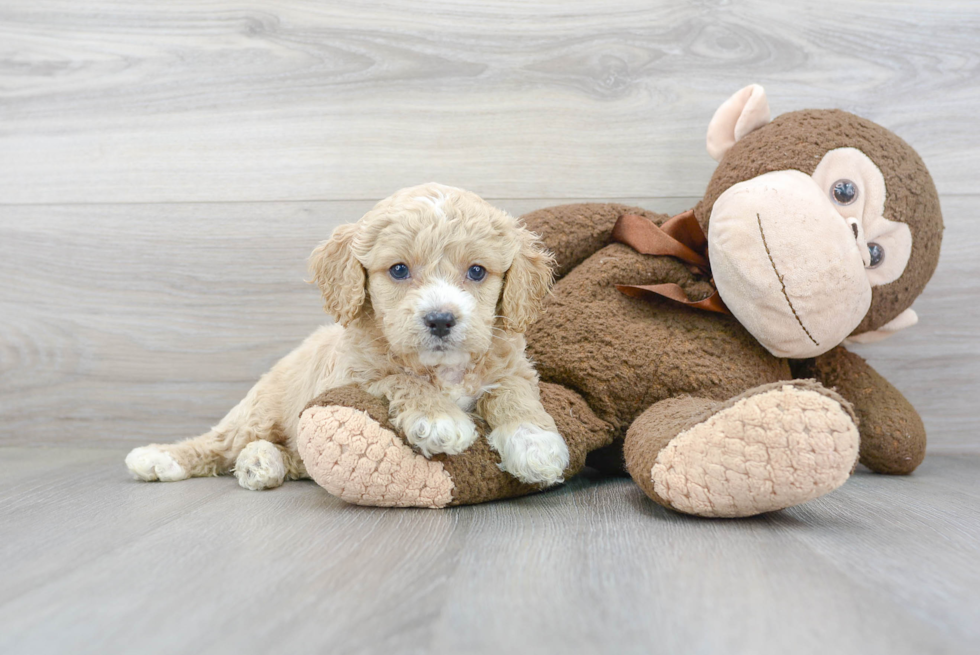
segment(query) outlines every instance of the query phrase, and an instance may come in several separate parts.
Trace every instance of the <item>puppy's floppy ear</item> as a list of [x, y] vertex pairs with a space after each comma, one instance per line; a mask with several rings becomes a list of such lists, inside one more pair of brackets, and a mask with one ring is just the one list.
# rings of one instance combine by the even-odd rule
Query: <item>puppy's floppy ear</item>
[[504, 285], [500, 303], [500, 312], [504, 319], [506, 329], [515, 332], [524, 332], [537, 318], [541, 302], [548, 292], [553, 280], [554, 257], [543, 248], [536, 235], [524, 228], [520, 228], [518, 234], [519, 250], [505, 276]]
[[309, 260], [309, 267], [314, 279], [320, 290], [324, 301], [324, 309], [339, 323], [346, 327], [360, 313], [365, 301], [366, 274], [360, 263], [355, 257], [351, 247], [353, 239], [358, 229], [356, 224], [347, 224], [336, 227], [330, 239], [321, 243], [312, 253]]

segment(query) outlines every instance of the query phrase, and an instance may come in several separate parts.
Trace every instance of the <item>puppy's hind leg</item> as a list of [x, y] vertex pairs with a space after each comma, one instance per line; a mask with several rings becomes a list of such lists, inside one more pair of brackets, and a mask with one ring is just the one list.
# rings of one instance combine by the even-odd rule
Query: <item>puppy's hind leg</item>
[[196, 437], [172, 444], [152, 444], [132, 450], [126, 457], [126, 465], [135, 479], [147, 481], [176, 481], [194, 477], [214, 476], [230, 473], [239, 455], [249, 443], [262, 439], [283, 441], [281, 430], [276, 429], [275, 421], [265, 416], [260, 403], [256, 402], [255, 394], [251, 392], [225, 416], [219, 424], [206, 433]]
[[126, 457], [125, 462], [134, 478], [145, 481], [161, 481], [166, 482], [183, 480], [192, 477], [216, 476], [229, 472], [234, 460], [230, 455], [227, 437], [214, 429], [204, 434], [181, 442], [169, 444], [151, 444], [133, 449]]
[[[322, 392], [336, 356], [335, 345], [343, 330], [338, 326], [330, 326], [318, 330], [259, 379], [242, 400], [211, 430], [200, 436], [173, 444], [154, 444], [133, 450], [126, 459], [127, 465], [136, 479], [170, 481], [196, 477], [226, 474], [236, 470], [243, 474], [254, 468], [262, 484], [242, 484], [248, 488], [268, 488], [281, 484], [282, 479], [296, 479], [307, 476], [294, 446], [299, 415], [306, 401]], [[249, 445], [260, 440], [266, 442], [252, 447], [250, 455], [236, 467], [240, 455]]]

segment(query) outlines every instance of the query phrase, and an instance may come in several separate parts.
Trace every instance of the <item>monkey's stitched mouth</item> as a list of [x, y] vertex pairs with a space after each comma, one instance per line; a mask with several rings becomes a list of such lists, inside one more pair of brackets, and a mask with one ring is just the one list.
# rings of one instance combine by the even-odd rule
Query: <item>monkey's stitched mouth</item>
[[783, 277], [779, 272], [776, 266], [768, 245], [766, 239], [760, 216], [757, 212], [757, 220], [759, 229], [763, 244], [773, 270], [781, 286], [782, 293], [793, 315], [802, 329], [810, 340], [815, 346], [819, 347], [820, 345], [813, 337], [802, 321], [791, 301], [788, 295]]

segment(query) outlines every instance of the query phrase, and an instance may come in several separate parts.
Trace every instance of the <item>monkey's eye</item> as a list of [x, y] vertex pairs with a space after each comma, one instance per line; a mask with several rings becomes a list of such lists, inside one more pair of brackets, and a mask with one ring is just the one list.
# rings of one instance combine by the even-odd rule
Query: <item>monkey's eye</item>
[[479, 265], [472, 265], [468, 270], [467, 274], [467, 278], [472, 281], [478, 282], [483, 280], [486, 275], [486, 269]]
[[408, 278], [410, 274], [409, 267], [403, 263], [397, 263], [389, 268], [389, 273], [392, 278], [396, 280], [404, 280]]
[[881, 264], [885, 256], [884, 249], [878, 244], [873, 242], [869, 242], [868, 245], [870, 257], [870, 263], [868, 268], [876, 268]]
[[842, 179], [835, 182], [831, 190], [831, 195], [834, 201], [840, 205], [848, 205], [854, 202], [858, 195], [858, 190], [856, 186], [852, 181], [846, 179]]

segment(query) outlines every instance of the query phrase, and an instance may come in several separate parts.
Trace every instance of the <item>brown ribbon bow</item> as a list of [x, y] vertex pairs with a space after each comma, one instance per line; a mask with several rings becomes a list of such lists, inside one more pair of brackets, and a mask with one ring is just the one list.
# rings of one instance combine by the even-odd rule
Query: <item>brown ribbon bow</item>
[[[671, 218], [659, 226], [647, 218], [633, 214], [622, 215], [613, 228], [612, 239], [630, 246], [641, 254], [673, 256], [686, 263], [691, 270], [711, 277], [707, 248], [707, 240], [692, 210], [688, 210]], [[643, 299], [654, 297], [664, 297], [694, 308], [726, 314], [731, 314], [716, 290], [709, 297], [696, 301], [690, 300], [684, 290], [677, 284], [668, 283], [652, 285], [615, 285], [619, 291], [632, 297]]]

